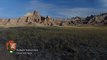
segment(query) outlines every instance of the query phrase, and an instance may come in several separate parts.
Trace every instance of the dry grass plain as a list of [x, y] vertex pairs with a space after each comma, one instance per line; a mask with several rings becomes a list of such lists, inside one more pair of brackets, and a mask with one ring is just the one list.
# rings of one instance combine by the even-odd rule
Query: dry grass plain
[[1, 28], [0, 33], [0, 38], [1, 36], [0, 43], [6, 44], [5, 43], [5, 42], [11, 39], [16, 41], [17, 43], [17, 48], [35, 48], [39, 49], [38, 53], [37, 53], [34, 55], [13, 55], [16, 60], [21, 60], [19, 59], [28, 60], [26, 59], [31, 60], [35, 60], [33, 59], [42, 60], [42, 59], [49, 60], [107, 60], [107, 27], [105, 26], [95, 27], [89, 26], [91, 27], [34, 27], [28, 26], [30, 27], [13, 27], [5, 28]]

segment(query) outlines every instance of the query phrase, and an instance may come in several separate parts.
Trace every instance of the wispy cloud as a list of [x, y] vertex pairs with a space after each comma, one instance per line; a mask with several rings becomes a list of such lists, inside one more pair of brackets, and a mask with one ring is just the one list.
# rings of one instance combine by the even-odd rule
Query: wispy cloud
[[4, 10], [4, 8], [0, 7], [0, 10]]
[[107, 0], [100, 0], [102, 6], [107, 7]]
[[66, 17], [73, 17], [78, 16], [85, 17], [89, 15], [94, 15], [99, 14], [107, 11], [105, 10], [103, 10], [91, 8], [73, 8], [69, 9], [62, 9], [56, 12], [58, 13], [58, 14], [63, 16]]
[[49, 14], [48, 12], [52, 10], [55, 6], [54, 5], [45, 3], [38, 0], [31, 0], [27, 6], [26, 9], [29, 10], [36, 10], [40, 12], [41, 14], [45, 15], [45, 16]]
[[40, 9], [45, 10], [46, 9], [50, 9], [54, 7], [52, 4], [48, 4], [41, 2], [38, 0], [34, 0], [30, 1], [27, 9]]
[[[82, 17], [93, 14], [99, 14], [103, 12], [106, 12], [105, 8], [103, 11], [103, 9], [101, 10], [102, 9], [88, 8], [81, 7], [73, 8], [68, 8], [66, 7], [62, 8], [62, 7], [51, 4], [48, 4], [43, 2], [39, 0], [33, 0], [31, 1], [30, 1], [28, 6], [27, 9], [29, 9], [34, 10], [34, 9], [38, 10], [44, 15], [50, 15], [54, 17], [57, 17], [59, 15], [61, 17], [70, 17], [81, 16]], [[105, 0], [104, 1], [107, 3], [107, 1]], [[56, 14], [56, 15], [55, 16], [55, 14]]]

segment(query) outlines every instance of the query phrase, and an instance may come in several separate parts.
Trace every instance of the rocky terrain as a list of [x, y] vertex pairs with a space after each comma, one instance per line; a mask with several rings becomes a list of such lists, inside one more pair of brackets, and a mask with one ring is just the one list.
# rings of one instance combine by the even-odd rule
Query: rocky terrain
[[107, 13], [103, 13], [103, 14], [92, 16], [89, 18], [88, 24], [97, 25], [107, 25]]
[[51, 16], [44, 17], [40, 15], [37, 11], [34, 11], [30, 13], [27, 13], [25, 16], [17, 18], [11, 19], [12, 18], [8, 19], [2, 19], [1, 17], [0, 22], [0, 26], [7, 26], [11, 25], [16, 26], [31, 25], [40, 26], [66, 26], [81, 25], [107, 25], [107, 13], [105, 13], [98, 15], [92, 15], [85, 18], [78, 17], [68, 18], [63, 19], [61, 18], [56, 18], [56, 19], [49, 17]]
[[[105, 13], [98, 15], [94, 15], [88, 16], [84, 18], [80, 17], [66, 18], [57, 18], [55, 19], [49, 16], [45, 17], [40, 15], [37, 11], [33, 11], [35, 12], [28, 13], [26, 14], [22, 17], [11, 19], [0, 19], [0, 26], [21, 26], [28, 25], [25, 27], [14, 27], [4, 28], [0, 28], [0, 60], [107, 60], [107, 27], [104, 25], [107, 25], [107, 13]], [[34, 54], [11, 54], [6, 50], [6, 46], [5, 45], [8, 40], [14, 40], [17, 44], [17, 49], [24, 48], [26, 49], [27, 48], [31, 49], [34, 48], [39, 50]], [[91, 28], [90, 26], [86, 27], [82, 26], [83, 25], [91, 25]], [[33, 27], [34, 26], [48, 26], [46, 27]], [[63, 27], [65, 26], [76, 26], [74, 27]], [[62, 27], [54, 27], [55, 26], [64, 26]], [[96, 25], [101, 25], [99, 26], [94, 26]], [[30, 24], [32, 27], [29, 27]], [[104, 27], [101, 26], [103, 25]], [[50, 26], [51, 26], [53, 27], [49, 27]], [[82, 27], [77, 27], [80, 26]]]
[[31, 13], [27, 13], [25, 16], [14, 19], [0, 19], [0, 25], [20, 25], [18, 26], [23, 25], [31, 25], [44, 26], [49, 26], [54, 25], [54, 23], [51, 17], [50, 16], [44, 17], [40, 15], [37, 11], [35, 11]]

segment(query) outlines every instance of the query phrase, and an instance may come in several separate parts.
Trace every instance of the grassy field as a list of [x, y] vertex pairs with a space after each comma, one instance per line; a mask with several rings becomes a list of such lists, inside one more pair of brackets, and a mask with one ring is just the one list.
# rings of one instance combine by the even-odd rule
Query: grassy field
[[[18, 46], [16, 47], [19, 48], [35, 48], [39, 49], [38, 53], [35, 55], [14, 55], [16, 59], [17, 60], [21, 60], [19, 59], [27, 60], [25, 59], [31, 60], [35, 59], [40, 60], [44, 59], [47, 60], [107, 60], [107, 27], [13, 27], [9, 28], [1, 28], [0, 32], [0, 36], [3, 44], [4, 43], [7, 42], [5, 41], [11, 40], [11, 39], [16, 41]], [[30, 58], [27, 58], [28, 57]]]

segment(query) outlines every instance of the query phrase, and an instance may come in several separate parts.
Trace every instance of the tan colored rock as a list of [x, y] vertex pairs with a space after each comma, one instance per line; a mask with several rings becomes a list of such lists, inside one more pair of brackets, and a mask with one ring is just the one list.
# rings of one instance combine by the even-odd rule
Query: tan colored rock
[[30, 22], [40, 23], [41, 22], [41, 18], [40, 14], [36, 11], [35, 11], [31, 13], [28, 13], [24, 16], [28, 19], [25, 20], [29, 23]]
[[47, 25], [50, 26], [55, 26], [55, 24], [51, 17], [49, 16], [47, 16], [46, 19]]
[[104, 14], [96, 15], [92, 18], [91, 17], [89, 21], [88, 24], [93, 25], [107, 25], [107, 13], [102, 13]]

